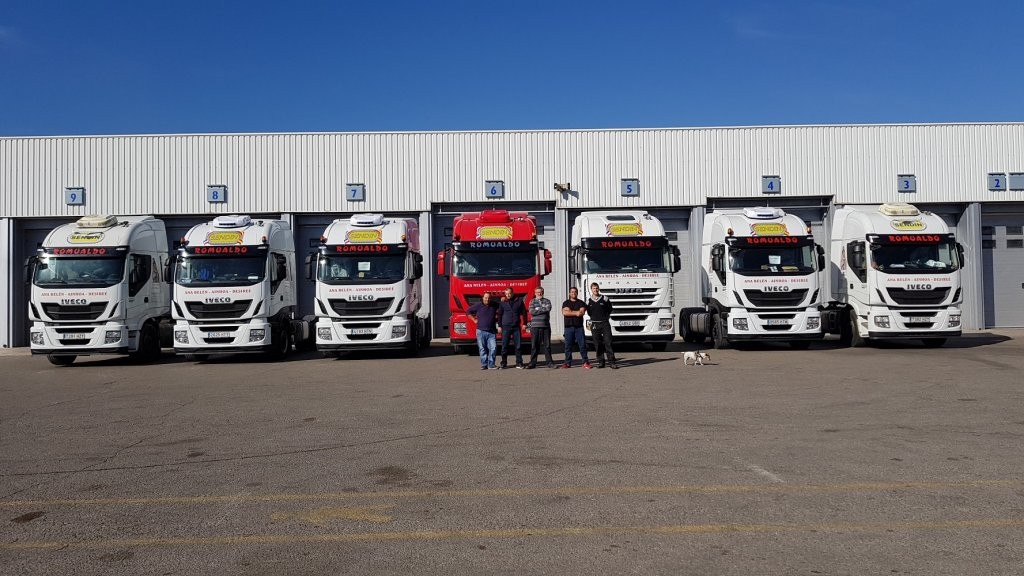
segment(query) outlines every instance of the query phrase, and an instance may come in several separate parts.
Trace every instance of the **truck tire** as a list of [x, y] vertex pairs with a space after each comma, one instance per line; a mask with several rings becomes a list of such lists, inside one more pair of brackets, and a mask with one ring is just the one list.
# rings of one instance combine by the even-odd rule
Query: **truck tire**
[[868, 343], [866, 338], [862, 337], [860, 333], [858, 318], [857, 314], [851, 309], [848, 315], [847, 329], [849, 332], [849, 338], [848, 343], [850, 347], [863, 347]]
[[272, 359], [279, 360], [284, 358], [291, 352], [291, 340], [289, 326], [285, 323], [281, 323], [276, 329], [272, 330], [271, 344], [272, 348], [271, 355]]
[[680, 311], [679, 324], [679, 332], [684, 342], [696, 344], [704, 344], [708, 336], [704, 334], [692, 331], [690, 327], [690, 323], [691, 315], [695, 313], [704, 313], [703, 309], [684, 309]]
[[56, 366], [71, 366], [77, 357], [76, 355], [64, 355], [50, 354], [46, 356], [50, 363]]
[[948, 340], [945, 338], [926, 338], [922, 340], [925, 347], [930, 348], [938, 348], [944, 346]]
[[148, 322], [140, 329], [138, 349], [130, 355], [133, 360], [139, 362], [154, 362], [158, 360], [161, 353], [161, 347], [159, 331], [152, 322]]
[[714, 349], [724, 349], [729, 348], [730, 345], [726, 335], [726, 328], [725, 323], [720, 314], [715, 314], [712, 316], [711, 337]]
[[421, 349], [425, 349], [429, 348], [432, 338], [430, 317], [428, 316], [422, 320], [421, 342], [420, 345]]
[[409, 336], [409, 341], [405, 344], [404, 351], [406, 356], [411, 357], [415, 357], [417, 354], [421, 343], [420, 324], [418, 320], [411, 322], [411, 333]]

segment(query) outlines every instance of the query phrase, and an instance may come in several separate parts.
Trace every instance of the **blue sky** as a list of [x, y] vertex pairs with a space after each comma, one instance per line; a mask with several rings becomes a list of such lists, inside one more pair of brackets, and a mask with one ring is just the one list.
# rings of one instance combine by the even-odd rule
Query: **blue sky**
[[534, 129], [845, 123], [1024, 121], [1023, 1], [715, 1], [698, 2], [521, 0], [273, 2], [176, 1], [66, 2], [8, 0], [0, 5], [0, 135]]

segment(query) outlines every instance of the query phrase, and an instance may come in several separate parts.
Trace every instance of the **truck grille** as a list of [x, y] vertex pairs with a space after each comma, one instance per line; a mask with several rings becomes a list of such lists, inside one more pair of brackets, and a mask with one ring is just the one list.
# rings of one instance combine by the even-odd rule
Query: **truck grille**
[[220, 304], [208, 304], [200, 302], [186, 302], [186, 306], [189, 312], [197, 319], [213, 319], [238, 318], [242, 317], [249, 308], [252, 302], [251, 298], [250, 300], [238, 300], [232, 303]]
[[658, 288], [610, 288], [602, 291], [616, 307], [649, 307], [654, 306], [658, 298]]
[[944, 287], [926, 291], [907, 290], [900, 288], [888, 288], [887, 290], [891, 299], [898, 304], [913, 305], [935, 305], [940, 304], [947, 299], [949, 292], [949, 287]]
[[744, 290], [744, 295], [751, 303], [754, 307], [793, 307], [798, 306], [806, 299], [807, 289], [797, 289], [789, 292], [762, 292], [758, 290]]
[[43, 303], [42, 306], [45, 314], [52, 319], [58, 321], [77, 321], [96, 320], [102, 315], [106, 308], [108, 303], [104, 302], [94, 302], [87, 305], [75, 306], [77, 305], [61, 305], [53, 303]]
[[342, 316], [379, 316], [384, 314], [389, 310], [395, 298], [383, 298], [371, 301], [350, 301], [342, 299], [330, 299], [328, 302], [334, 312]]

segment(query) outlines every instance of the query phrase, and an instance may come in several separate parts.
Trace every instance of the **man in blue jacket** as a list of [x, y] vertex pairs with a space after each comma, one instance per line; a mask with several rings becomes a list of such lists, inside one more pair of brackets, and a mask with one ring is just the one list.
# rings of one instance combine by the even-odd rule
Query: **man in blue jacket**
[[476, 321], [476, 328], [477, 340], [482, 370], [497, 369], [495, 364], [496, 344], [496, 330], [499, 303], [492, 300], [490, 293], [486, 292], [482, 296], [482, 301], [472, 305], [467, 311], [468, 315]]
[[515, 348], [516, 368], [520, 369], [524, 368], [521, 349], [521, 326], [526, 320], [526, 309], [522, 299], [516, 296], [512, 288], [508, 286], [499, 308], [500, 314], [500, 328], [502, 347], [501, 356], [502, 354], [501, 369], [507, 368], [507, 362], [509, 343], [513, 344]]

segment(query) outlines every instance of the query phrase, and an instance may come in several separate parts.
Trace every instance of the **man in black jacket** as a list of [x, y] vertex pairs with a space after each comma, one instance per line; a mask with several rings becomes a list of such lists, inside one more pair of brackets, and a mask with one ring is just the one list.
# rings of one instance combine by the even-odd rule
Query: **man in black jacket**
[[607, 355], [608, 364], [613, 370], [618, 368], [612, 345], [610, 318], [613, 308], [611, 301], [605, 296], [601, 294], [599, 285], [595, 282], [590, 285], [591, 295], [586, 304], [587, 312], [590, 318], [592, 334], [595, 344], [598, 363], [598, 368], [605, 368], [605, 356]]
[[516, 296], [512, 288], [507, 287], [499, 308], [499, 315], [500, 321], [499, 325], [501, 340], [501, 369], [508, 368], [507, 361], [510, 344], [514, 345], [515, 349], [516, 368], [520, 369], [524, 368], [521, 349], [521, 327], [526, 320], [526, 309], [522, 298]]

